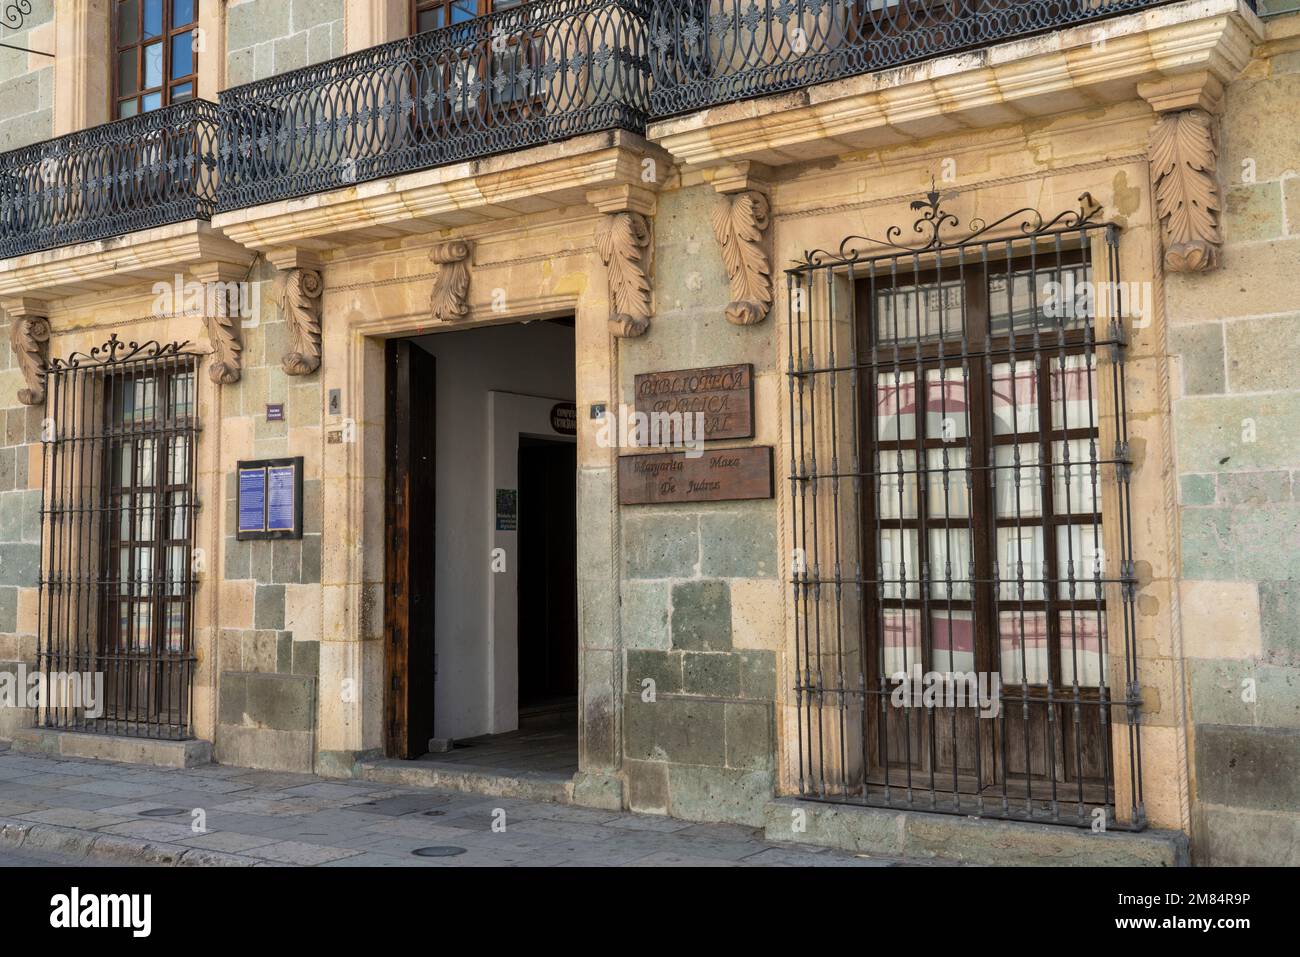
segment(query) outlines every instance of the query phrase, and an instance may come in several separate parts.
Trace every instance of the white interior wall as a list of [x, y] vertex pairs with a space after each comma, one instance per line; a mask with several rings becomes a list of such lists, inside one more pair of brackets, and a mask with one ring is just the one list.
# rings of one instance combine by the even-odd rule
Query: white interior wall
[[517, 687], [517, 676], [494, 641], [490, 611], [496, 602], [490, 562], [495, 518], [495, 478], [488, 470], [493, 465], [490, 391], [543, 396], [553, 401], [573, 401], [575, 394], [574, 338], [572, 328], [540, 321], [442, 333], [420, 337], [414, 341], [437, 358], [437, 430], [435, 618], [438, 674], [435, 689], [435, 737], [463, 738], [512, 729], [517, 718], [517, 695], [510, 695], [501, 685], [508, 673], [511, 688]]

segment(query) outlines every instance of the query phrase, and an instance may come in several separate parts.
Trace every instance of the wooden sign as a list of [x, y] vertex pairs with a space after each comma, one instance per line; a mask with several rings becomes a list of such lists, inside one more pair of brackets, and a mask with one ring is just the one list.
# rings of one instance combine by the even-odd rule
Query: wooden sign
[[669, 452], [619, 456], [619, 501], [624, 505], [758, 499], [769, 499], [773, 496], [772, 447], [710, 449], [693, 458], [689, 452]]
[[[727, 439], [753, 437], [753, 372], [751, 363], [635, 375], [635, 410], [649, 417], [651, 434], [661, 437], [652, 444], [679, 444], [682, 440], [679, 423], [669, 429], [665, 422], [656, 430], [654, 416], [684, 417], [702, 415], [703, 439]], [[688, 426], [690, 438], [697, 440], [701, 437], [695, 431], [697, 419], [692, 418]]]

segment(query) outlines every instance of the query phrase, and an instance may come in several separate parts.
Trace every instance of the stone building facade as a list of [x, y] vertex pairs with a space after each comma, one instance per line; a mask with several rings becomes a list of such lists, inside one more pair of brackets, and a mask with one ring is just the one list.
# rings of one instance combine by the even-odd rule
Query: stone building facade
[[[782, 839], [976, 860], [1296, 864], [1300, 830], [1300, 315], [1293, 309], [1300, 257], [1300, 17], [1226, 0], [930, 5], [550, 0], [470, 5], [381, 0], [208, 0], [175, 4], [160, 32], [192, 38], [171, 50], [165, 88], [193, 76], [194, 100], [122, 117], [123, 76], [122, 0], [40, 1], [0, 42], [55, 55], [0, 51], [0, 417], [0, 667], [10, 674], [72, 664], [120, 674], [130, 657], [101, 633], [142, 627], [141, 660], [182, 664], [132, 699], [150, 718], [106, 730], [74, 709], [0, 708], [0, 735], [17, 746], [166, 763], [207, 758], [253, 767], [427, 782], [757, 826]], [[1042, 255], [1122, 285], [1124, 308], [1091, 310], [1058, 355], [1034, 334], [1029, 363], [1089, 356], [1098, 385], [1091, 457], [1096, 572], [1010, 572], [991, 518], [992, 581], [974, 553], [911, 571], [928, 595], [946, 577], [948, 622], [1019, 604], [1020, 638], [978, 631], [994, 647], [1028, 650], [1024, 596], [1040, 576], [1051, 615], [1096, 616], [1084, 642], [1099, 672], [1041, 708], [1045, 746], [1008, 759], [1006, 731], [971, 731], [983, 770], [931, 721], [925, 763], [871, 777], [878, 756], [867, 653], [896, 654], [874, 614], [890, 611], [890, 575], [849, 558], [868, 535], [861, 505], [808, 490], [822, 480], [888, 481], [854, 415], [862, 378], [901, 367], [852, 333], [881, 287], [918, 289], [930, 269], [941, 301], [952, 275], [996, 277], [988, 253], [1013, 264]], [[518, 726], [523, 579], [491, 564], [520, 558], [508, 505], [515, 447], [494, 439], [569, 430], [520, 424], [539, 410], [510, 396], [573, 404], [576, 771], [496, 775], [395, 752], [395, 726], [428, 709], [434, 742], [511, 732]], [[703, 450], [772, 449], [770, 494], [633, 504], [610, 421], [637, 406], [638, 375], [748, 366], [753, 428]], [[142, 544], [99, 525], [88, 502], [143, 489], [95, 471], [95, 438], [135, 435], [103, 396], [77, 400], [69, 383], [147, 380], [162, 363], [193, 395], [161, 419], [193, 423], [188, 481], [148, 489], [185, 498], [186, 534]], [[394, 443], [416, 442], [393, 405], [396, 342], [437, 357], [437, 519], [420, 526], [394, 487]], [[293, 536], [242, 536], [241, 462], [296, 463], [301, 513]], [[997, 377], [992, 333], [964, 335], [913, 366]], [[430, 569], [432, 660], [406, 672], [415, 573]], [[945, 816], [935, 770], [980, 781]], [[131, 580], [107, 555], [116, 546], [164, 570]], [[969, 615], [952, 615], [953, 582], [968, 561]], [[899, 597], [898, 622], [939, 612]], [[130, 602], [105, 597], [103, 582], [133, 590]], [[157, 556], [183, 546], [186, 571]], [[73, 526], [88, 544], [57, 544]]]

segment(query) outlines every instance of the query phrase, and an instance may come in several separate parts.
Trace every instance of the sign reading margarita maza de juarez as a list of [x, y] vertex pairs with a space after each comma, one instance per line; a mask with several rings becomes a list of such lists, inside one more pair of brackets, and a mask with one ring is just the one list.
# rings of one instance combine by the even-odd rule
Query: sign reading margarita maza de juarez
[[[690, 427], [693, 438], [701, 437], [694, 431], [696, 420], [703, 424], [703, 440], [750, 438], [754, 435], [753, 414], [753, 381], [752, 364], [738, 364], [665, 372], [654, 372], [635, 376], [635, 411], [647, 416], [666, 415], [673, 418], [700, 415], [700, 420], [692, 419]], [[675, 438], [668, 436], [661, 439], [661, 444], [674, 444]], [[667, 431], [661, 427], [658, 435]]]
[[772, 448], [763, 446], [725, 449], [709, 449], [703, 453], [671, 452], [619, 456], [620, 505], [629, 505], [772, 498], [773, 492]]

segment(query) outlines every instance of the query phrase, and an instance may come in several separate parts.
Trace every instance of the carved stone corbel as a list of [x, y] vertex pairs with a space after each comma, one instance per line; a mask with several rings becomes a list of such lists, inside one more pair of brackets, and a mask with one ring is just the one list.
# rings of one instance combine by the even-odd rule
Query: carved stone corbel
[[1220, 223], [1222, 201], [1217, 178], [1218, 145], [1215, 115], [1221, 106], [1221, 84], [1205, 73], [1138, 86], [1141, 93], [1158, 113], [1157, 123], [1150, 132], [1150, 170], [1156, 210], [1164, 245], [1164, 267], [1171, 272], [1207, 271], [1218, 266], [1223, 241]]
[[770, 259], [766, 245], [770, 207], [766, 195], [754, 189], [720, 196], [711, 214], [712, 223], [730, 281], [731, 301], [725, 309], [726, 320], [737, 325], [752, 325], [761, 322], [768, 314], [773, 300]]
[[209, 378], [216, 384], [233, 384], [241, 380], [242, 372], [242, 317], [240, 313], [240, 283], [248, 279], [248, 266], [243, 263], [210, 262], [198, 265], [191, 270], [196, 280], [215, 288], [215, 295], [204, 295], [204, 301], [212, 310], [203, 317], [212, 351], [212, 360], [208, 367]]
[[627, 183], [589, 192], [588, 199], [603, 215], [596, 227], [595, 240], [598, 253], [607, 270], [611, 308], [608, 324], [611, 334], [621, 338], [637, 337], [647, 332], [652, 314], [650, 271], [653, 248], [651, 226], [656, 197], [651, 190]]
[[599, 254], [607, 269], [612, 307], [609, 328], [613, 335], [625, 338], [641, 336], [647, 330], [652, 312], [651, 291], [648, 274], [651, 239], [649, 219], [640, 213], [625, 211], [605, 215], [597, 226], [596, 243]]
[[470, 280], [468, 266], [468, 261], [471, 251], [471, 245], [467, 240], [458, 239], [436, 244], [431, 251], [429, 259], [440, 266], [438, 273], [434, 280], [430, 301], [431, 318], [435, 322], [449, 322], [465, 318], [469, 314], [468, 293]]
[[269, 251], [266, 258], [281, 270], [276, 282], [276, 296], [283, 315], [290, 328], [291, 348], [282, 358], [282, 367], [289, 376], [309, 375], [321, 366], [321, 336], [320, 299], [323, 289], [323, 281], [314, 258], [299, 250]]
[[13, 352], [27, 387], [17, 392], [18, 401], [23, 405], [34, 406], [44, 405], [46, 395], [46, 382], [48, 366], [48, 347], [51, 331], [50, 324], [42, 303], [26, 300], [4, 303], [11, 320], [10, 339]]

